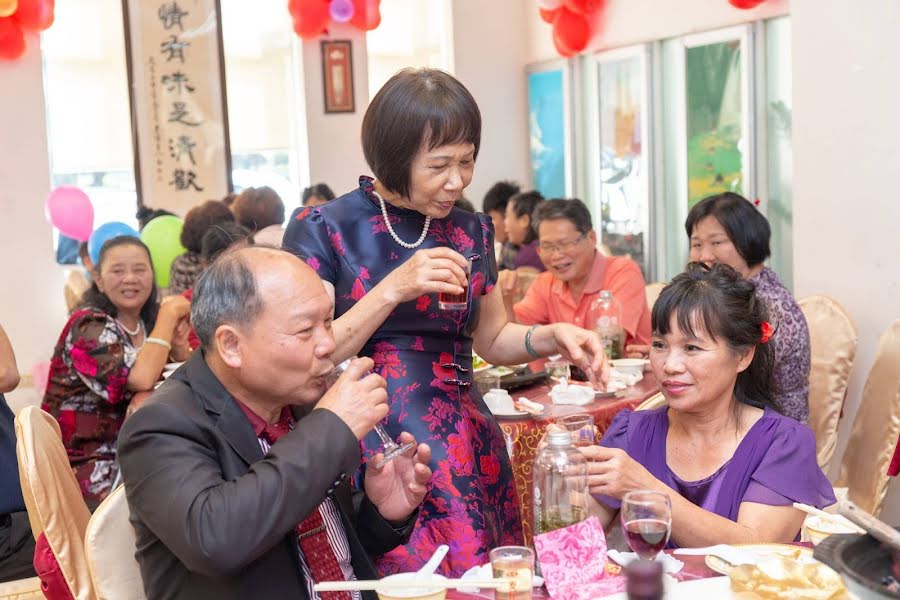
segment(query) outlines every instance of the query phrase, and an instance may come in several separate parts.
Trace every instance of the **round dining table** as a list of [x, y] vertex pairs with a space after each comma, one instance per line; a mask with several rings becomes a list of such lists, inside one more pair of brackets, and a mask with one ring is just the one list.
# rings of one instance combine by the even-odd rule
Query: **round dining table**
[[548, 424], [568, 415], [586, 413], [593, 417], [598, 436], [602, 436], [615, 416], [622, 410], [634, 409], [659, 391], [655, 378], [651, 372], [646, 371], [643, 378], [634, 385], [608, 397], [601, 396], [587, 405], [554, 404], [549, 396], [550, 388], [548, 384], [542, 383], [510, 392], [514, 399], [524, 397], [545, 407], [540, 415], [527, 414], [514, 417], [497, 416], [511, 460], [514, 478], [519, 499], [525, 544], [530, 545], [532, 541], [533, 521], [532, 493], [533, 481], [533, 467], [539, 445]]

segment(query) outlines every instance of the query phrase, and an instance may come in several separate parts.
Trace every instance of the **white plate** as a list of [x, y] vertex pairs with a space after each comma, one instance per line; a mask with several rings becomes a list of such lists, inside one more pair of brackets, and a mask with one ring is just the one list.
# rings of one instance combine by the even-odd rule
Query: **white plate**
[[530, 416], [540, 416], [538, 415], [533, 415], [525, 411], [514, 410], [510, 412], [504, 411], [496, 411], [498, 412], [491, 411], [494, 416], [498, 417], [514, 419], [515, 418], [522, 418]]
[[[802, 562], [808, 562], [813, 560], [813, 550], [810, 548], [788, 544], [776, 543], [763, 543], [759, 544], [734, 544], [735, 547], [741, 550], [751, 552], [758, 557], [759, 561], [776, 556], [798, 560]], [[717, 556], [710, 554], [705, 557], [705, 563], [713, 571], [726, 575], [731, 567], [720, 560]]]

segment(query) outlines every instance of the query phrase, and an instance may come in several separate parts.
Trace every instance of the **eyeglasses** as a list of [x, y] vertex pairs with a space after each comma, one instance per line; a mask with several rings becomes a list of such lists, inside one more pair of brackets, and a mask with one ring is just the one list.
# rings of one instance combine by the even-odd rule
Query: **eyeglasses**
[[587, 237], [587, 233], [583, 233], [579, 237], [572, 241], [560, 242], [556, 244], [542, 243], [538, 244], [538, 251], [542, 254], [550, 255], [558, 251], [561, 252], [566, 252], [572, 249]]

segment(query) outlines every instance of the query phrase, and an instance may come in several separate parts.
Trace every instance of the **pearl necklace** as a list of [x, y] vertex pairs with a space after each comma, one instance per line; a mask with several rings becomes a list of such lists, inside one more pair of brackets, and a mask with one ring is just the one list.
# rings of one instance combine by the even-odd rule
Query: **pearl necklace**
[[115, 318], [116, 323], [130, 336], [133, 337], [138, 335], [144, 330], [144, 326], [143, 321], [139, 318], [138, 324], [133, 331], [128, 329], [122, 322]]
[[417, 241], [410, 243], [403, 241], [394, 230], [390, 222], [385, 201], [372, 186], [372, 193], [378, 198], [387, 229], [392, 238], [402, 247], [409, 249], [413, 249], [419, 247], [424, 241], [430, 225], [431, 220], [431, 216], [426, 216], [422, 232]]

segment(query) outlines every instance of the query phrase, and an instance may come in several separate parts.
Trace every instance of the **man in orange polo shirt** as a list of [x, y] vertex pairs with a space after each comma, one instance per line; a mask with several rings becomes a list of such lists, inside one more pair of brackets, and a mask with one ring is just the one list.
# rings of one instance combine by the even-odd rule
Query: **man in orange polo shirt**
[[523, 324], [542, 324], [565, 322], [590, 329], [595, 326], [590, 321], [591, 306], [602, 290], [610, 290], [622, 305], [622, 325], [626, 332], [626, 344], [650, 344], [650, 314], [645, 297], [645, 281], [637, 263], [625, 257], [607, 257], [597, 251], [597, 239], [587, 207], [578, 199], [567, 200], [556, 199], [541, 202], [532, 217], [539, 241], [538, 249], [540, 257], [547, 269], [534, 280], [522, 301], [513, 306], [516, 322]]

